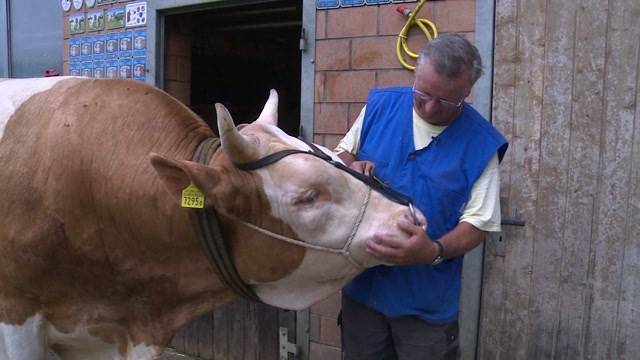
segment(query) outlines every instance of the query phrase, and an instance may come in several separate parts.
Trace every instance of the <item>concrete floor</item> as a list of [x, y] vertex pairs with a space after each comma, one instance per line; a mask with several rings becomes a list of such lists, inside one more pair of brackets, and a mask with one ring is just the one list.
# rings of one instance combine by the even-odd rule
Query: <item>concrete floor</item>
[[[167, 349], [157, 360], [199, 360], [199, 358], [195, 358], [185, 355], [178, 353], [171, 349]], [[47, 360], [61, 360], [56, 354], [51, 351], [49, 351], [47, 358]]]
[[182, 354], [178, 353], [171, 349], [167, 349], [158, 359], [159, 360], [197, 360], [200, 358], [195, 358]]

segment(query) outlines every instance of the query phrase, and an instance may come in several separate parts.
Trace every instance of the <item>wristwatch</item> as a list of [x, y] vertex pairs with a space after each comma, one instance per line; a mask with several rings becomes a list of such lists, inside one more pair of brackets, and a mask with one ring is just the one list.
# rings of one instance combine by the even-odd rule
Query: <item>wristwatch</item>
[[444, 259], [444, 248], [440, 241], [438, 240], [433, 240], [433, 242], [437, 245], [438, 249], [438, 251], [437, 255], [430, 265], [434, 266], [440, 264]]

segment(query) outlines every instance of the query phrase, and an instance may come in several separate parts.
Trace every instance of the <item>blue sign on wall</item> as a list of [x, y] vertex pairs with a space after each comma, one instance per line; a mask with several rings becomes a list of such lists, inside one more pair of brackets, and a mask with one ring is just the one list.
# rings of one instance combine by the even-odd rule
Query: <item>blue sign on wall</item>
[[365, 4], [365, 1], [363, 0], [340, 0], [340, 6], [342, 7], [346, 7], [361, 6]]
[[319, 9], [327, 9], [336, 8], [340, 7], [340, 3], [339, 0], [317, 0], [316, 3], [316, 8]]

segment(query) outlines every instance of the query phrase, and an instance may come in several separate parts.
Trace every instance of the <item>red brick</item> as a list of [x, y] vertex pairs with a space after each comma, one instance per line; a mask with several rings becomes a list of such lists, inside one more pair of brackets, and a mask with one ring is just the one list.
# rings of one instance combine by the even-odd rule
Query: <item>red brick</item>
[[327, 134], [325, 135], [324, 136], [324, 146], [329, 149], [333, 151], [344, 136], [343, 134], [336, 135], [334, 134]]
[[350, 57], [350, 40], [344, 39], [340, 39], [338, 40], [320, 40], [316, 42], [316, 70], [345, 70], [349, 69]]
[[319, 342], [320, 340], [320, 334], [321, 318], [312, 314], [310, 317], [309, 329], [310, 341], [315, 342]]
[[451, 0], [447, 1], [442, 1], [434, 2], [434, 18], [431, 20], [435, 22], [439, 32], [466, 32], [475, 30], [475, 1], [471, 0]]
[[352, 43], [352, 69], [371, 69], [398, 68], [401, 66], [396, 57], [396, 37], [388, 36], [380, 37], [354, 39]]
[[340, 328], [337, 326], [336, 319], [332, 318], [327, 318], [321, 317], [320, 334], [320, 342], [329, 345], [340, 346]]
[[377, 72], [377, 80], [376, 87], [401, 86], [412, 86], [414, 79], [414, 72], [404, 69], [400, 70], [381, 70]]
[[359, 36], [376, 35], [377, 21], [377, 6], [362, 6], [364, 7], [343, 8], [327, 10], [327, 19], [326, 32], [327, 38], [354, 37]]
[[325, 39], [327, 35], [326, 34], [326, 27], [327, 11], [319, 10], [316, 13], [316, 39]]
[[[428, 43], [429, 39], [422, 31], [415, 29], [411, 29], [413, 30], [409, 33], [408, 42], [408, 46], [411, 51], [419, 55], [421, 49]], [[405, 54], [405, 58], [410, 64], [415, 65], [417, 58], [412, 58], [408, 56], [410, 55]]]
[[348, 123], [348, 104], [326, 103], [320, 103], [315, 107], [314, 128], [314, 133], [337, 134], [342, 134], [346, 132]]
[[311, 306], [310, 310], [312, 314], [318, 315], [326, 317], [330, 317], [336, 319], [341, 307], [341, 292], [336, 292], [329, 297]]
[[64, 16], [63, 22], [64, 20], [63, 29], [63, 39], [69, 39], [70, 37], [69, 18], [69, 16]]
[[349, 105], [349, 119], [348, 124], [350, 129], [359, 115], [365, 105], [365, 103], [352, 103], [350, 104]]
[[[396, 11], [396, 7], [400, 4], [390, 4], [386, 5], [380, 5], [379, 20], [380, 24], [379, 35], [395, 35], [399, 34], [408, 19]], [[425, 18], [431, 20], [433, 12], [433, 3], [429, 0], [421, 9], [420, 13], [418, 14], [418, 18]], [[407, 4], [401, 4], [408, 8], [412, 9], [412, 10], [416, 8], [417, 3], [409, 3]]]
[[310, 345], [310, 355], [309, 360], [341, 360], [342, 358], [341, 350], [339, 348], [311, 342]]
[[66, 75], [70, 75], [69, 67], [69, 63], [68, 61], [64, 61], [63, 64], [63, 75], [68, 76]]
[[69, 40], [63, 40], [63, 61], [68, 61], [69, 59]]
[[475, 45], [475, 31], [473, 32], [467, 32], [461, 33], [468, 41]]
[[325, 146], [324, 145], [324, 135], [320, 134], [314, 134], [314, 140], [312, 141], [316, 144]]
[[315, 89], [314, 102], [320, 102], [324, 100], [325, 78], [325, 73], [323, 72], [316, 72], [315, 77], [315, 86], [314, 84]]
[[367, 99], [368, 91], [375, 85], [375, 72], [371, 71], [360, 71], [348, 72], [344, 71], [342, 72], [328, 72], [326, 75], [325, 92], [326, 90], [326, 101], [345, 102], [363, 102]]

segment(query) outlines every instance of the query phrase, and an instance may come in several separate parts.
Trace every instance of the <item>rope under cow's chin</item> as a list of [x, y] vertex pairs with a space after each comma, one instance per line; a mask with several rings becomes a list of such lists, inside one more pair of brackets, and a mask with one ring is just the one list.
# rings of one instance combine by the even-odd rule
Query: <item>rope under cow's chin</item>
[[355, 266], [364, 270], [365, 267], [353, 257], [350, 251], [350, 247], [364, 217], [370, 198], [371, 192], [371, 188], [367, 188], [364, 199], [351, 231], [342, 248], [335, 248], [311, 244], [303, 241], [287, 237], [273, 232], [242, 220], [235, 218], [235, 220], [252, 229], [266, 235], [288, 243], [319, 251], [343, 255]]

